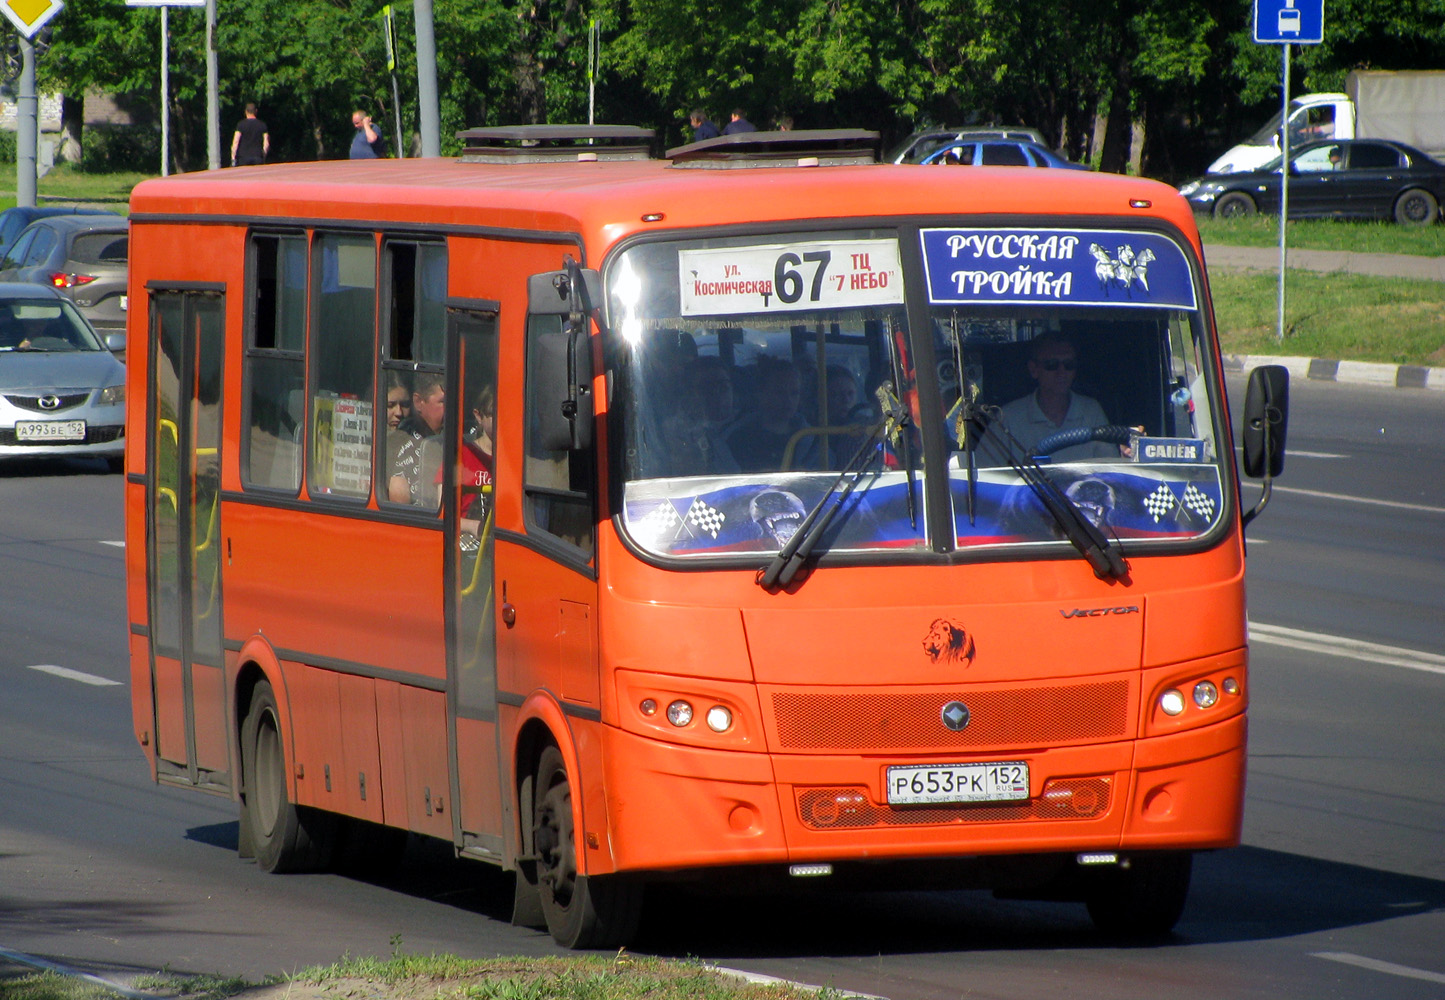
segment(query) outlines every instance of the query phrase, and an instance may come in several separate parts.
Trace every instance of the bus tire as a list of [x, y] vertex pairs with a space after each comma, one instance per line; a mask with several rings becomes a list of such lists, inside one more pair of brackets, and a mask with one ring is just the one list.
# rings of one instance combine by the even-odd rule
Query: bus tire
[[1090, 873], [1098, 878], [1088, 886], [1085, 898], [1088, 911], [1096, 927], [1106, 934], [1133, 939], [1154, 939], [1168, 935], [1181, 917], [1188, 895], [1192, 870], [1192, 853], [1185, 852], [1155, 852], [1136, 855], [1128, 859], [1128, 866]]
[[1214, 208], [1213, 213], [1216, 218], [1233, 218], [1251, 216], [1256, 215], [1257, 207], [1254, 201], [1249, 195], [1236, 191], [1227, 193], [1218, 200]]
[[288, 789], [288, 770], [279, 712], [274, 693], [268, 681], [262, 680], [255, 686], [242, 731], [243, 771], [243, 805], [240, 817], [248, 825], [249, 843], [259, 867], [271, 873], [314, 871], [325, 869], [330, 861], [336, 818], [330, 814], [291, 803]]
[[1394, 216], [1397, 223], [1408, 226], [1424, 226], [1433, 223], [1437, 218], [1439, 207], [1437, 199], [1429, 192], [1416, 187], [1403, 192], [1397, 200], [1394, 209]]
[[624, 876], [587, 876], [580, 874], [575, 846], [573, 809], [570, 782], [560, 749], [549, 745], [543, 750], [538, 762], [533, 809], [533, 838], [536, 862], [536, 880], [547, 928], [557, 943], [569, 949], [616, 948], [629, 943], [641, 919], [642, 885]]

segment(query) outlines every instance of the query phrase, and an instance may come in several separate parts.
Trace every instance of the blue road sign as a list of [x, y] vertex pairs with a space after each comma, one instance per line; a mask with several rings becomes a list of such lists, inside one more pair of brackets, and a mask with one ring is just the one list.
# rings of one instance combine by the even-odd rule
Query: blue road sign
[[1323, 0], [1254, 0], [1254, 42], [1268, 44], [1320, 44], [1323, 38]]

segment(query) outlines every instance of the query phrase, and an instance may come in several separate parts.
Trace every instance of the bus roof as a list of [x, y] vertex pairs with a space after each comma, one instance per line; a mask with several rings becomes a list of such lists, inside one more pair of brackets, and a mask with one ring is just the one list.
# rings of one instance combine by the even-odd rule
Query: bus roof
[[[912, 165], [873, 164], [852, 166], [737, 168], [678, 167], [665, 160], [490, 165], [443, 158], [290, 163], [192, 173], [142, 182], [132, 193], [130, 209], [133, 222], [196, 217], [289, 223], [344, 221], [577, 233], [598, 252], [634, 231], [795, 220], [956, 215], [1045, 215], [1054, 219], [1143, 216], [1168, 219], [1198, 244], [1190, 208], [1174, 189], [1158, 182], [1119, 175], [1020, 167], [933, 169]], [[657, 221], [643, 222], [643, 215], [661, 214]]]

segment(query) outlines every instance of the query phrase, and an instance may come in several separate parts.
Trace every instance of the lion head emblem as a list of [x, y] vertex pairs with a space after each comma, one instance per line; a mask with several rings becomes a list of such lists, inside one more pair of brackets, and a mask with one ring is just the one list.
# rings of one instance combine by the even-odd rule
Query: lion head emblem
[[940, 617], [933, 622], [923, 644], [925, 651], [934, 663], [956, 663], [971, 664], [976, 654], [976, 649], [973, 637], [964, 626]]

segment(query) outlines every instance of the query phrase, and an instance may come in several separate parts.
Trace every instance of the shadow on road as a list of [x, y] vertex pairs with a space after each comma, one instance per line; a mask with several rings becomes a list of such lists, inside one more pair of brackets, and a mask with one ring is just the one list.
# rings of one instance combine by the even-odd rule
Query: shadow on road
[[[669, 956], [695, 956], [703, 959], [895, 954], [948, 951], [1118, 947], [1121, 942], [1095, 931], [1082, 904], [999, 901], [986, 891], [874, 893], [793, 892], [761, 899], [680, 889], [651, 896], [643, 934], [635, 948]], [[1171, 947], [1274, 939], [1341, 929], [1445, 908], [1445, 882], [1402, 875], [1259, 848], [1243, 848], [1197, 856], [1190, 903], [1173, 936], [1160, 944]]]
[[[1118, 947], [1120, 942], [1095, 931], [1082, 904], [999, 901], [986, 891], [876, 892], [836, 891], [817, 881], [794, 888], [750, 894], [718, 886], [650, 885], [643, 928], [632, 950], [702, 959], [910, 953], [945, 951]], [[1339, 929], [1445, 909], [1445, 882], [1253, 847], [1198, 855], [1189, 905], [1168, 946], [1268, 940]], [[455, 858], [447, 842], [413, 836], [401, 865], [393, 873], [363, 879], [370, 884], [503, 922], [510, 920], [513, 876], [485, 864]], [[187, 837], [231, 852], [237, 847], [235, 822], [192, 828]]]

